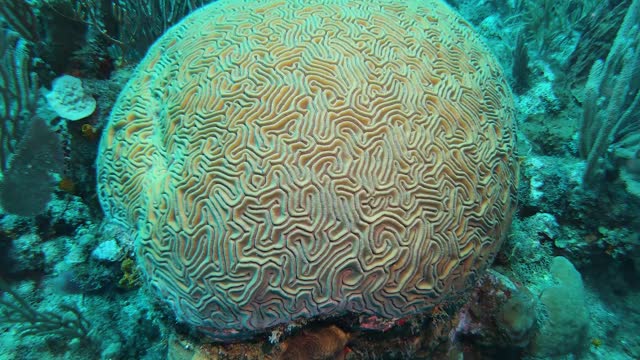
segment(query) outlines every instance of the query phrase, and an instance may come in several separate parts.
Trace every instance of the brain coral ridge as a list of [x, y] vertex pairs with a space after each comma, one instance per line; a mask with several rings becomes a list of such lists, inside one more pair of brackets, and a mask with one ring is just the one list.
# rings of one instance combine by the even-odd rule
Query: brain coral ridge
[[518, 167], [514, 157], [513, 100], [500, 68], [468, 24], [440, 1], [290, 0], [221, 0], [196, 11], [167, 32], [150, 49], [116, 103], [101, 142], [98, 160], [98, 193], [106, 214], [129, 225], [136, 235], [138, 257], [148, 282], [175, 312], [178, 319], [221, 339], [238, 337], [299, 318], [354, 312], [392, 318], [423, 311], [463, 290], [492, 259], [508, 229], [513, 209]]

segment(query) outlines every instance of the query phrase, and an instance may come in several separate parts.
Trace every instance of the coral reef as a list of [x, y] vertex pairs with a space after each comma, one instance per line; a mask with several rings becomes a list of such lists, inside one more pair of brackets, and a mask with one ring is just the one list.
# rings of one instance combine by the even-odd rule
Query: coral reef
[[[116, 132], [108, 119], [126, 82], [144, 72], [135, 66], [156, 38], [206, 1], [1, 0], [0, 5], [0, 201], [0, 359], [142, 359], [279, 359], [283, 358], [366, 359], [537, 359], [625, 360], [640, 359], [640, 285], [640, 169], [638, 95], [638, 35], [639, 0], [527, 0], [450, 0], [446, 13], [458, 11], [461, 17], [418, 16], [415, 25], [379, 16], [399, 9], [419, 14], [419, 2], [372, 1], [362, 10], [346, 0], [322, 0], [351, 14], [353, 21], [315, 9], [285, 22], [285, 10], [266, 21], [277, 6], [253, 12], [242, 22], [253, 22], [254, 26], [229, 25], [210, 47], [204, 45], [177, 63], [186, 68], [200, 61], [216, 61], [217, 67], [159, 77], [149, 73], [149, 82], [167, 80], [149, 98], [176, 95], [173, 107], [141, 108], [141, 102], [131, 103], [132, 122], [150, 109], [153, 121], [128, 132], [149, 134], [144, 140], [167, 145], [142, 152], [141, 169], [172, 168], [213, 174], [218, 184], [229, 184], [228, 170], [243, 167], [244, 185], [263, 179], [256, 192], [286, 179], [284, 165], [271, 174], [265, 164], [283, 157], [285, 146], [258, 162], [261, 151], [285, 135], [293, 138], [284, 144], [310, 153], [291, 163], [317, 170], [319, 183], [329, 184], [358, 160], [347, 156], [356, 150], [372, 166], [362, 168], [362, 179], [383, 179], [386, 169], [409, 172], [395, 187], [393, 178], [372, 181], [367, 215], [385, 217], [376, 207], [397, 205], [409, 214], [412, 202], [423, 201], [432, 213], [445, 209], [457, 220], [455, 196], [497, 197], [487, 186], [458, 188], [479, 179], [463, 170], [470, 147], [461, 143], [459, 152], [443, 146], [437, 156], [424, 160], [413, 156], [426, 130], [401, 124], [401, 118], [429, 119], [433, 130], [453, 131], [445, 140], [432, 135], [429, 141], [457, 141], [480, 122], [468, 122], [469, 111], [492, 125], [515, 122], [516, 132], [501, 135], [519, 139], [512, 154], [520, 166], [517, 194], [518, 206], [495, 260], [499, 235], [492, 242], [462, 236], [479, 217], [467, 217], [466, 228], [451, 219], [449, 231], [430, 232], [442, 237], [440, 250], [455, 259], [468, 239], [494, 247], [477, 262], [490, 265], [489, 271], [459, 272], [469, 289], [436, 299], [420, 299], [424, 311], [397, 311], [398, 300], [375, 294], [366, 306], [377, 301], [384, 310], [366, 313], [290, 308], [299, 318], [251, 332], [254, 338], [227, 343], [213, 341], [179, 320], [149, 284], [138, 229], [149, 229], [150, 223], [127, 220], [149, 218], [168, 202], [183, 198], [218, 205], [198, 214], [216, 230], [205, 234], [183, 232], [181, 254], [192, 255], [189, 267], [172, 257], [146, 252], [152, 258], [193, 276], [195, 287], [204, 271], [193, 263], [236, 254], [238, 247], [210, 247], [204, 241], [189, 243], [188, 238], [204, 238], [243, 218], [229, 238], [238, 240], [254, 221], [264, 236], [252, 244], [259, 248], [278, 245], [264, 240], [291, 222], [278, 222], [289, 216], [297, 220], [298, 250], [312, 243], [306, 235], [322, 214], [343, 220], [352, 202], [340, 207], [327, 196], [309, 197], [313, 188], [306, 188], [287, 209], [273, 204], [296, 194], [292, 188], [279, 196], [261, 196], [225, 221], [209, 221], [223, 206], [235, 206], [229, 194], [241, 194], [240, 187], [229, 186], [216, 193], [175, 192], [119, 218], [105, 217], [98, 199], [96, 169], [100, 138], [112, 139]], [[469, 43], [443, 38], [451, 18], [462, 33], [470, 32], [493, 53], [491, 64], [472, 62], [474, 66], [488, 66], [515, 89], [515, 109], [503, 108], [513, 119], [493, 119], [484, 107], [462, 111], [451, 99], [469, 96], [470, 86], [451, 91], [471, 78], [447, 68], [470, 69], [465, 61], [479, 54], [461, 51]], [[324, 109], [340, 131], [305, 128], [311, 136], [305, 138], [286, 122], [302, 111], [295, 100], [257, 112], [251, 106], [252, 86], [264, 86], [261, 101], [272, 106], [301, 88], [303, 64], [316, 66], [312, 85], [323, 92], [323, 101], [306, 101], [306, 114]], [[352, 215], [348, 224], [358, 231], [344, 249], [355, 251], [363, 239], [375, 238], [369, 256], [380, 263], [379, 280], [404, 275], [401, 260], [421, 253], [398, 253], [394, 264], [376, 252], [415, 240], [403, 228], [359, 229]], [[45, 101], [53, 80], [65, 75], [81, 79], [83, 96], [65, 99], [72, 108], [83, 98], [95, 99], [95, 109], [72, 122], [64, 119]], [[333, 263], [320, 247], [296, 255], [297, 271], [336, 270], [349, 252], [332, 253]], [[144, 189], [131, 203], [160, 192], [136, 178], [117, 175], [108, 180], [125, 185], [130, 193]], [[189, 154], [220, 150], [229, 141], [253, 146], [237, 147], [214, 164], [189, 160]], [[433, 191], [443, 198], [422, 197], [412, 190], [435, 179], [436, 173], [451, 178], [445, 187]], [[250, 277], [276, 288], [284, 280], [252, 271], [280, 259], [256, 256]], [[222, 136], [192, 136], [203, 122], [204, 109], [221, 113], [210, 133]], [[160, 59], [154, 67], [167, 69], [173, 60], [165, 37], [151, 53]], [[365, 144], [366, 127], [353, 125], [381, 120], [392, 132], [374, 132], [372, 145]], [[454, 159], [460, 167], [437, 173], [418, 165]], [[204, 79], [218, 79], [216, 89], [196, 86], [181, 88], [188, 97], [177, 97], [180, 81], [199, 83]], [[251, 56], [260, 48], [249, 40], [262, 31], [272, 47], [260, 57]], [[440, 295], [447, 267], [433, 264], [431, 273]], [[345, 73], [351, 80], [365, 75], [370, 80], [331, 88]], [[307, 40], [305, 61], [296, 61], [296, 45]], [[401, 166], [375, 158], [390, 153], [406, 162]], [[288, 77], [259, 70], [271, 61]], [[225, 280], [217, 286], [232, 295], [241, 290]], [[192, 283], [183, 282], [186, 293], [206, 299], [210, 294], [193, 292]], [[426, 63], [401, 57], [410, 50], [418, 52]], [[317, 234], [337, 235], [338, 227], [318, 228]], [[181, 132], [189, 139], [171, 143], [169, 134]], [[377, 100], [393, 94], [404, 106]], [[375, 96], [364, 97], [368, 84], [378, 85]], [[199, 32], [188, 41], [203, 41], [211, 33]], [[224, 1], [248, 7], [266, 2]], [[266, 301], [255, 310], [273, 316]], [[136, 158], [121, 154], [117, 167]], [[420, 99], [420, 85], [435, 95]], [[482, 130], [474, 138], [478, 145], [487, 141]], [[336, 95], [360, 89], [358, 93], [340, 100]], [[300, 185], [306, 173], [289, 174]], [[409, 114], [427, 105], [432, 106], [413, 118]], [[334, 68], [319, 73], [321, 60]], [[219, 99], [218, 107], [196, 99]], [[303, 37], [311, 29], [322, 31], [312, 38]], [[286, 30], [307, 19], [300, 31]], [[196, 217], [173, 218], [176, 225]], [[223, 23], [207, 21], [207, 31]], [[171, 146], [190, 151], [169, 153]], [[317, 204], [307, 215], [304, 204]], [[185, 112], [195, 102], [199, 112]], [[186, 32], [180, 25], [168, 34]], [[355, 290], [367, 283], [352, 281]], [[348, 45], [363, 46], [347, 53]], [[316, 285], [329, 289], [330, 280]]]

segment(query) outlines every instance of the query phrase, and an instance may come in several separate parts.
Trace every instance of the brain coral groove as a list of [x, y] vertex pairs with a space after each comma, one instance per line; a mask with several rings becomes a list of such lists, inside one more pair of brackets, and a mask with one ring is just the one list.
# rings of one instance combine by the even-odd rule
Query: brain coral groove
[[222, 339], [246, 335], [290, 320], [349, 311], [393, 318], [425, 310], [459, 292], [491, 262], [511, 222], [517, 183], [512, 96], [499, 67], [470, 26], [440, 1], [348, 0], [221, 0], [196, 11], [166, 33], [150, 49], [116, 103], [101, 142], [98, 160], [98, 192], [106, 214], [129, 225], [137, 236], [137, 252], [148, 281], [175, 312], [178, 319]]

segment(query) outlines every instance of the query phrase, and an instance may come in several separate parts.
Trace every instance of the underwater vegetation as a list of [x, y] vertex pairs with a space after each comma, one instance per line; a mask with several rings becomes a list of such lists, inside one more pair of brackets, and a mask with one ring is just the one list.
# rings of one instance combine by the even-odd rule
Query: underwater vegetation
[[9, 287], [4, 281], [0, 280], [0, 288], [7, 296], [7, 300], [0, 300], [2, 307], [1, 321], [5, 323], [22, 325], [21, 330], [21, 335], [54, 335], [80, 341], [86, 343], [90, 343], [89, 334], [89, 329], [90, 325], [79, 310], [75, 306], [61, 305], [60, 310], [64, 312], [68, 312], [70, 316], [61, 315], [56, 312], [44, 312], [35, 310], [27, 301]]
[[0, 0], [0, 359], [639, 359], [640, 286], [640, 17], [640, 0], [490, 0], [484, 1], [220, 0]]

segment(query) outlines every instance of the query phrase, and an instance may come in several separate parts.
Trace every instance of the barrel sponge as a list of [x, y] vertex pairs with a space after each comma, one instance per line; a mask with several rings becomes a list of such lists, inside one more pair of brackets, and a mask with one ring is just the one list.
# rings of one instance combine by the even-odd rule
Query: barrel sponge
[[425, 310], [463, 290], [491, 262], [511, 222], [517, 183], [513, 99], [501, 69], [469, 25], [439, 0], [221, 0], [196, 11], [165, 33], [150, 49], [116, 102], [101, 141], [97, 162], [99, 198], [107, 215], [131, 227], [136, 239], [137, 254], [148, 283], [175, 312], [177, 319], [220, 339], [238, 338], [290, 320], [350, 312], [395, 318]]

